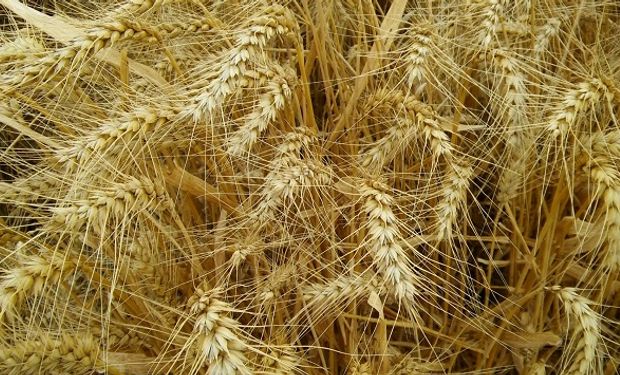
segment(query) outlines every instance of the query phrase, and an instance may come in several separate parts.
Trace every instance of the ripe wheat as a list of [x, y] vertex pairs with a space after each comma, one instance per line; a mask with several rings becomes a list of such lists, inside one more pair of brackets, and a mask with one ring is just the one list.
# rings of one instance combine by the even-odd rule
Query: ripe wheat
[[0, 359], [1, 374], [223, 375], [244, 374], [422, 374], [613, 375], [620, 369], [620, 50], [620, 7], [616, 0], [351, 0], [305, 1], [104, 0], [98, 1], [0, 0]]

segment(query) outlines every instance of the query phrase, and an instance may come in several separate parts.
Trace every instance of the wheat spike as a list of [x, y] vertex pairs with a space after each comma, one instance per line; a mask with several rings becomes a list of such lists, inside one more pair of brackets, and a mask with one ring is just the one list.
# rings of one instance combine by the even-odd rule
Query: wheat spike
[[108, 367], [103, 360], [103, 353], [95, 339], [86, 333], [72, 334], [55, 338], [49, 335], [41, 335], [34, 340], [24, 340], [11, 347], [4, 346], [0, 348], [0, 366], [6, 374], [16, 375], [21, 374], [39, 374], [43, 373], [52, 375], [69, 374], [90, 374], [94, 372], [104, 372], [112, 374], [121, 374], [118, 370]]
[[386, 187], [379, 183], [363, 185], [360, 192], [364, 200], [364, 211], [366, 215], [367, 245], [377, 268], [388, 286], [393, 289], [393, 293], [410, 308], [414, 308], [415, 300], [421, 281], [414, 271], [410, 261], [404, 250], [399, 243], [399, 221], [393, 211], [393, 199], [388, 193]]
[[600, 357], [597, 353], [600, 351], [601, 326], [600, 319], [596, 313], [591, 309], [592, 302], [578, 294], [576, 289], [570, 288], [553, 287], [551, 290], [557, 293], [559, 297], [564, 304], [569, 319], [572, 319], [571, 326], [571, 342], [573, 346], [571, 349], [571, 356], [567, 358], [568, 362], [567, 370], [565, 368], [565, 374], [599, 374], [601, 369]]
[[223, 301], [218, 300], [215, 291], [210, 290], [204, 283], [189, 300], [190, 312], [195, 320], [192, 337], [188, 340], [197, 349], [196, 358], [198, 368], [203, 364], [208, 366], [208, 374], [252, 374], [245, 363], [246, 361], [244, 352], [247, 346], [237, 335], [239, 329], [238, 324], [235, 320], [227, 316], [230, 309]]

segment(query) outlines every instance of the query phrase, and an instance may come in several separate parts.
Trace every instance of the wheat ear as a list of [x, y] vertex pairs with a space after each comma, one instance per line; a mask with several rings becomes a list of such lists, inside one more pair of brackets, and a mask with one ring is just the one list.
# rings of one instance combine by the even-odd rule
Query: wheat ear
[[543, 61], [543, 56], [547, 51], [552, 40], [558, 33], [560, 28], [561, 22], [556, 18], [549, 18], [544, 26], [542, 26], [536, 36], [535, 44], [533, 49], [536, 61]]
[[357, 298], [368, 298], [372, 292], [379, 294], [380, 287], [374, 279], [374, 275], [366, 273], [364, 274], [353, 273], [348, 275], [344, 275], [319, 283], [309, 283], [301, 288], [304, 299], [308, 302], [310, 308], [314, 308], [320, 311], [338, 311], [338, 306], [342, 307], [349, 303]]
[[[34, 58], [40, 58], [45, 51], [44, 45], [37, 39], [20, 35], [12, 41], [3, 43], [0, 47], [0, 63], [13, 65], [18, 62], [22, 62]], [[3, 65], [2, 70], [6, 69]]]
[[75, 230], [80, 228], [87, 223], [91, 225], [93, 230], [97, 233], [102, 233], [109, 219], [123, 219], [127, 213], [148, 210], [154, 211], [164, 209], [169, 203], [165, 191], [161, 182], [155, 182], [146, 177], [137, 178], [131, 177], [124, 183], [116, 183], [108, 189], [91, 193], [87, 199], [73, 202], [69, 206], [52, 208], [54, 222]]
[[205, 32], [214, 30], [222, 26], [220, 21], [212, 17], [208, 16], [200, 19], [194, 19], [181, 22], [170, 22], [158, 24], [155, 28], [162, 36], [166, 36], [166, 38], [175, 38], [183, 35], [187, 33]]
[[0, 322], [6, 319], [10, 322], [19, 317], [19, 309], [27, 297], [40, 295], [43, 291], [46, 285], [53, 285], [68, 278], [71, 274], [72, 270], [75, 266], [70, 259], [64, 258], [61, 254], [53, 253], [54, 254], [36, 255], [29, 255], [16, 267], [9, 269], [2, 277], [0, 284]]
[[158, 42], [161, 38], [156, 31], [136, 21], [125, 19], [120, 19], [109, 23], [99, 25], [86, 31], [85, 35], [76, 38], [69, 42], [67, 46], [43, 57], [21, 70], [20, 74], [16, 74], [2, 80], [4, 84], [10, 87], [16, 87], [28, 84], [52, 79], [66, 68], [78, 66], [80, 62], [106, 48], [127, 40], [141, 41], [149, 43]]
[[620, 146], [618, 146], [620, 139], [620, 132], [615, 131], [598, 138], [596, 134], [590, 137], [589, 146], [591, 154], [589, 156], [585, 168], [589, 173], [591, 179], [597, 186], [597, 195], [602, 201], [604, 208], [604, 213], [600, 220], [601, 224], [605, 229], [606, 252], [604, 255], [603, 265], [608, 269], [614, 271], [620, 269], [620, 173], [618, 170], [618, 163], [613, 160], [620, 160]]
[[454, 160], [447, 166], [448, 170], [445, 177], [445, 183], [442, 189], [442, 196], [436, 208], [438, 217], [437, 236], [438, 241], [448, 240], [452, 238], [452, 231], [458, 217], [458, 212], [466, 212], [465, 202], [470, 184], [474, 171], [470, 164], [465, 161]]
[[515, 196], [527, 170], [528, 161], [531, 156], [529, 152], [524, 152], [530, 145], [528, 134], [528, 117], [526, 103], [527, 92], [524, 75], [519, 68], [517, 59], [509, 51], [496, 49], [492, 53], [494, 65], [500, 70], [500, 91], [502, 98], [501, 102], [497, 109], [498, 115], [505, 128], [507, 163], [506, 168], [500, 172], [498, 199], [502, 206]]
[[608, 98], [612, 95], [602, 81], [598, 79], [593, 79], [579, 83], [577, 88], [571, 90], [566, 93], [563, 100], [552, 113], [547, 128], [553, 137], [565, 137], [575, 126], [581, 113], [588, 109], [587, 106], [596, 106], [602, 97]]
[[530, 366], [527, 370], [526, 375], [546, 375], [546, 367], [545, 363], [541, 362], [536, 362]]
[[257, 106], [246, 116], [244, 124], [233, 135], [229, 141], [229, 151], [234, 155], [242, 155], [248, 152], [252, 147], [259, 137], [276, 118], [290, 97], [292, 92], [291, 88], [293, 79], [295, 73], [290, 69], [285, 69], [275, 65], [273, 77], [268, 83], [264, 93], [259, 96]]
[[167, 110], [161, 108], [156, 110], [148, 107], [144, 107], [136, 110], [128, 115], [120, 121], [111, 121], [106, 123], [83, 136], [80, 140], [65, 148], [60, 149], [56, 151], [59, 162], [63, 163], [72, 162], [80, 165], [84, 165], [90, 160], [94, 160], [98, 163], [101, 156], [120, 157], [121, 151], [128, 148], [131, 143], [138, 139], [146, 140], [152, 131], [166, 124], [170, 124], [178, 116], [178, 111], [173, 109]]
[[418, 288], [421, 282], [414, 272], [410, 260], [399, 242], [400, 232], [398, 219], [393, 211], [394, 198], [388, 193], [389, 189], [381, 183], [365, 183], [361, 188], [360, 193], [364, 200], [363, 207], [366, 217], [365, 227], [366, 231], [366, 242], [375, 264], [385, 282], [399, 299], [406, 304], [408, 309], [415, 309], [415, 298], [419, 293]]
[[479, 39], [483, 49], [487, 49], [496, 38], [498, 29], [500, 25], [504, 9], [504, 0], [487, 0], [483, 11], [484, 17], [482, 24], [482, 29], [480, 32]]
[[197, 352], [197, 368], [207, 364], [209, 375], [232, 374], [251, 374], [250, 370], [246, 365], [245, 351], [248, 345], [237, 335], [240, 331], [239, 323], [228, 316], [231, 309], [225, 302], [217, 298], [217, 291], [209, 289], [208, 285], [203, 283], [189, 300], [190, 313], [194, 319], [193, 335], [188, 339]]
[[113, 17], [133, 15], [131, 16], [137, 16], [145, 13], [154, 11], [160, 8], [164, 5], [171, 3], [176, 0], [127, 0], [125, 3], [119, 6], [112, 11], [109, 16]]
[[292, 346], [287, 345], [282, 348], [278, 346], [277, 350], [271, 349], [268, 354], [263, 356], [261, 363], [264, 368], [269, 371], [268, 374], [279, 375], [297, 374], [299, 371], [301, 359]]
[[446, 373], [446, 366], [441, 362], [437, 360], [426, 360], [409, 355], [405, 355], [398, 363], [391, 374], [394, 375], [410, 375], [408, 374], [424, 375], [439, 374]]
[[347, 375], [370, 375], [373, 373], [371, 364], [368, 362], [360, 362], [356, 360], [354, 360], [347, 372]]
[[601, 337], [601, 319], [591, 307], [593, 302], [578, 294], [576, 289], [572, 288], [563, 288], [558, 286], [554, 286], [549, 289], [555, 292], [563, 303], [571, 324], [571, 342], [573, 346], [571, 349], [571, 355], [566, 361], [570, 363], [563, 373], [569, 375], [577, 375], [600, 374], [601, 365], [600, 361], [599, 348]]
[[298, 28], [295, 19], [287, 9], [278, 5], [272, 5], [264, 10], [261, 15], [252, 19], [246, 31], [238, 37], [236, 46], [225, 53], [224, 62], [221, 66], [217, 77], [209, 83], [205, 90], [194, 98], [194, 105], [184, 113], [191, 116], [197, 121], [205, 118], [239, 87], [249, 69], [248, 65], [254, 60], [265, 59], [264, 50], [270, 40], [279, 35], [283, 36]]
[[59, 375], [71, 374], [78, 375], [87, 375], [95, 373], [104, 373], [112, 375], [123, 375], [111, 367], [106, 365], [102, 358], [103, 353], [94, 337], [83, 332], [69, 335], [65, 334], [56, 339], [50, 335], [40, 335], [36, 339], [18, 342], [12, 346], [0, 346], [0, 368], [3, 374], [12, 375], [40, 374]]
[[411, 122], [396, 118], [396, 124], [387, 129], [385, 135], [375, 142], [369, 148], [360, 151], [360, 165], [373, 174], [379, 173], [386, 164], [390, 163], [407, 143], [416, 129], [411, 127]]
[[261, 198], [251, 215], [254, 220], [261, 222], [273, 216], [286, 200], [291, 201], [301, 192], [313, 187], [329, 186], [333, 181], [334, 175], [332, 170], [321, 163], [312, 159], [301, 159], [300, 152], [317, 138], [306, 129], [299, 128], [287, 134], [284, 141], [277, 148], [276, 158], [269, 165], [269, 172], [259, 193]]
[[387, 106], [391, 111], [396, 110], [398, 114], [396, 125], [388, 129], [385, 135], [381, 138], [368, 149], [360, 152], [361, 165], [371, 171], [376, 172], [380, 171], [385, 164], [389, 163], [400, 150], [408, 144], [408, 140], [414, 137], [422, 138], [430, 147], [434, 157], [438, 159], [442, 157], [451, 158], [453, 151], [453, 147], [447, 134], [441, 127], [439, 118], [432, 107], [408, 95], [402, 91], [380, 89], [366, 101], [365, 107], [372, 111], [384, 110]]
[[426, 79], [427, 61], [428, 56], [431, 52], [431, 46], [432, 42], [430, 30], [417, 28], [412, 28], [410, 36], [412, 40], [411, 44], [409, 47], [406, 59], [407, 63], [406, 67], [407, 71], [407, 82], [409, 89], [415, 88], [416, 92], [419, 93], [424, 87]]
[[251, 215], [251, 218], [263, 220], [274, 216], [285, 201], [293, 201], [296, 195], [297, 195], [306, 188], [326, 186], [332, 182], [333, 174], [330, 170], [320, 163], [310, 160], [301, 160], [296, 158], [286, 157], [277, 160], [277, 164], [271, 172], [267, 175], [265, 184], [261, 190], [261, 199], [256, 208]]

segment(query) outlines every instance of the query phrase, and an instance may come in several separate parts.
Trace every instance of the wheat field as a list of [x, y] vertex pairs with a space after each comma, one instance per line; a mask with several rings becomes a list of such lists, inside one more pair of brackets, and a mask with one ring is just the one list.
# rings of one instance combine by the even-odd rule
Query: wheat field
[[620, 2], [611, 0], [0, 0], [0, 374], [221, 375], [284, 374], [422, 374], [615, 375], [620, 367]]

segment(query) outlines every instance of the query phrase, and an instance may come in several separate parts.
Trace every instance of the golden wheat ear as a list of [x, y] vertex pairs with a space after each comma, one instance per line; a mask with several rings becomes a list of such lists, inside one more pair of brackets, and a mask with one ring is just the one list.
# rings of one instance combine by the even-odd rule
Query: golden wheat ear
[[567, 374], [591, 374], [600, 373], [602, 369], [601, 360], [601, 355], [597, 353], [601, 348], [601, 319], [591, 307], [592, 302], [578, 294], [576, 290], [572, 288], [551, 287], [550, 290], [556, 293], [564, 305], [567, 313], [567, 317], [573, 321], [568, 323], [571, 327], [571, 334], [569, 343], [574, 346], [567, 356], [567, 364], [565, 370]]

